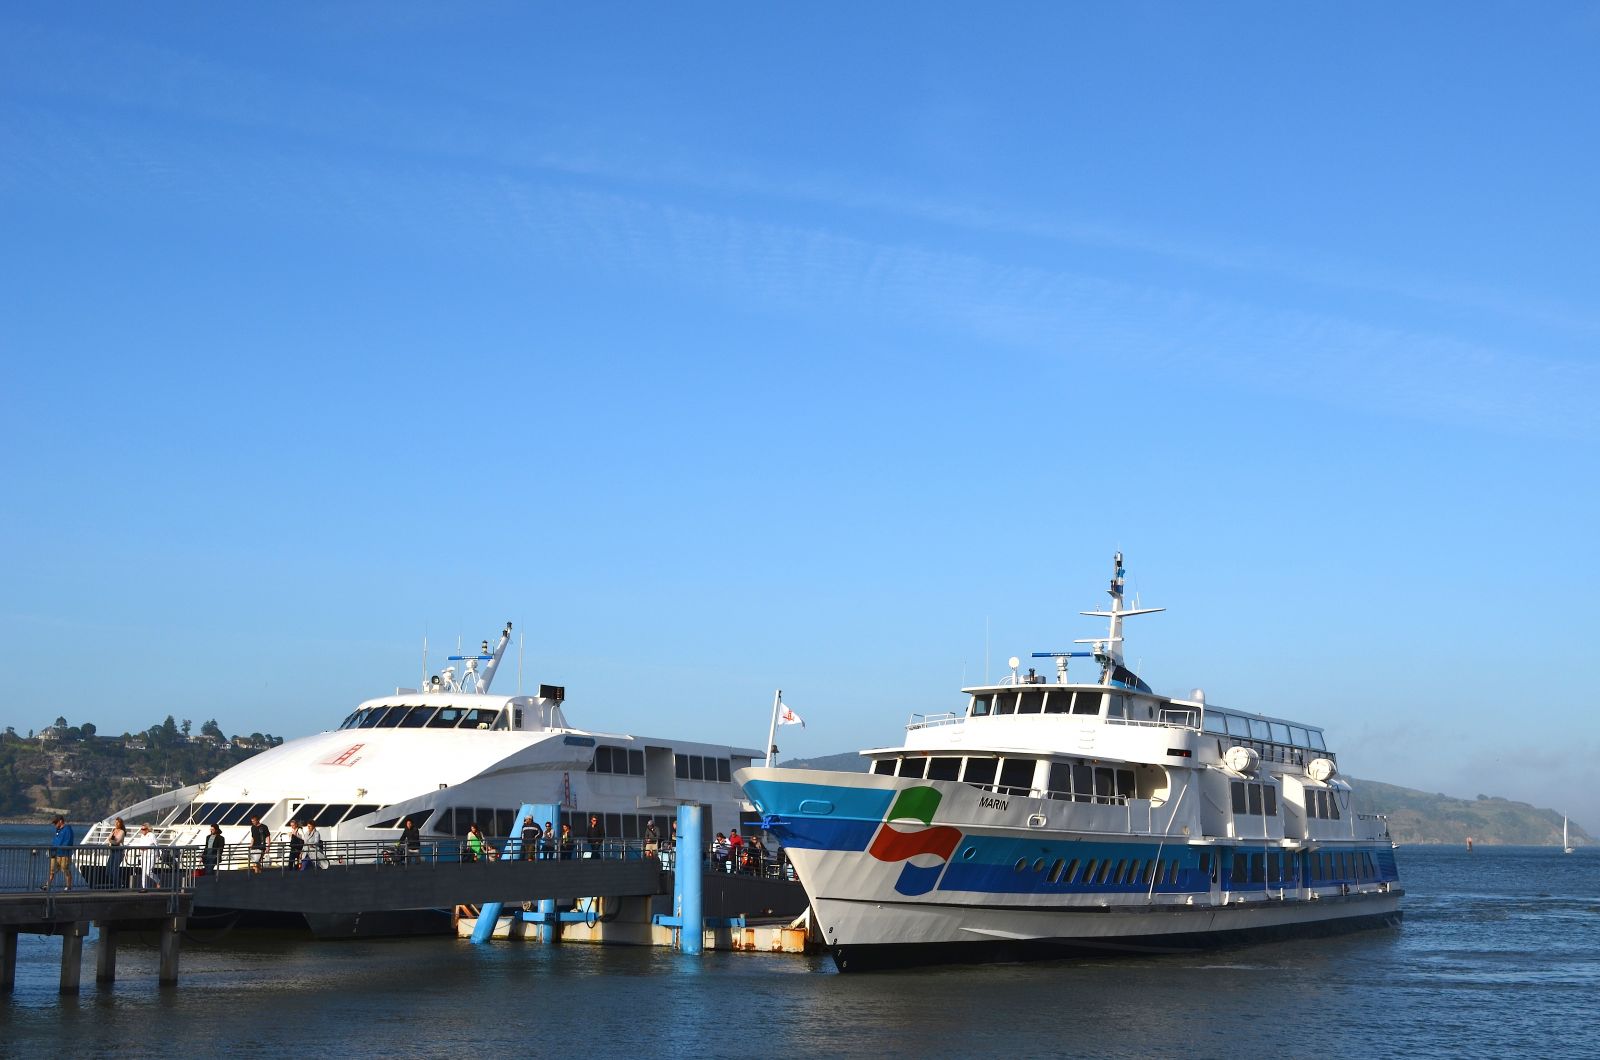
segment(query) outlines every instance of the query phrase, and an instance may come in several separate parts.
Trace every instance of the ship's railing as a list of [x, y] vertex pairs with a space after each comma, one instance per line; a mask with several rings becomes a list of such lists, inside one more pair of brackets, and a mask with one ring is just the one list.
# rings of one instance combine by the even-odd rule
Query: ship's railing
[[958, 723], [964, 720], [964, 714], [951, 712], [936, 714], [912, 713], [906, 726], [907, 730], [929, 727], [944, 726]]
[[1389, 838], [1391, 834], [1388, 823], [1387, 814], [1357, 813], [1355, 817], [1357, 821], [1375, 822], [1382, 830], [1374, 834], [1369, 838]]
[[1162, 710], [1157, 719], [1137, 719], [1109, 716], [1103, 720], [1113, 724], [1144, 727], [1173, 728], [1199, 732], [1200, 726], [1197, 712], [1180, 710]]
[[163, 893], [177, 893], [192, 890], [195, 879], [202, 871], [199, 847], [78, 845], [68, 848], [56, 848], [46, 844], [22, 846], [14, 845], [0, 846], [0, 894], [49, 891], [56, 894], [130, 890]]

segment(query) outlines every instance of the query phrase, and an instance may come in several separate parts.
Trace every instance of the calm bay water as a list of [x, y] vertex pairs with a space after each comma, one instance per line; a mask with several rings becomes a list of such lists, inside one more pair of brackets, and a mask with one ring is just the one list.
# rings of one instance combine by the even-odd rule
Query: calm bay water
[[[104, 989], [93, 983], [93, 942], [85, 947], [84, 988], [77, 999], [57, 996], [60, 940], [21, 936], [16, 992], [0, 1002], [0, 1055], [94, 1055], [113, 1049], [127, 1056], [314, 1053], [341, 1056], [434, 1056], [484, 1053], [709, 1056], [1004, 1055], [1008, 1056], [1295, 1055], [1459, 1056], [1520, 1052], [1543, 1056], [1595, 1056], [1600, 1039], [1600, 851], [1521, 848], [1401, 848], [1405, 926], [1336, 939], [1254, 946], [1194, 956], [1102, 960], [839, 976], [826, 958], [711, 953], [698, 958], [645, 949], [496, 944], [480, 947], [448, 939], [322, 943], [194, 932], [185, 944], [180, 986], [156, 988], [154, 939], [125, 938], [119, 949], [119, 982]], [[18, 829], [0, 827], [0, 842], [26, 841]]]

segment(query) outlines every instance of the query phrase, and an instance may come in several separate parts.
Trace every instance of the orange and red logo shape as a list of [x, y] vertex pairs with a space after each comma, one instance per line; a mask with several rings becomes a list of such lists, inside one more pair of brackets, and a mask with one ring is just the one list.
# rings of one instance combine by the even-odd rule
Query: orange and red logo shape
[[[895, 891], [908, 896], [923, 895], [933, 890], [962, 837], [961, 831], [953, 826], [932, 826], [933, 815], [942, 799], [941, 793], [932, 787], [913, 787], [900, 792], [868, 848], [868, 853], [876, 859], [885, 862], [907, 862], [895, 886]], [[907, 830], [896, 826], [897, 822], [917, 822], [923, 827]]]

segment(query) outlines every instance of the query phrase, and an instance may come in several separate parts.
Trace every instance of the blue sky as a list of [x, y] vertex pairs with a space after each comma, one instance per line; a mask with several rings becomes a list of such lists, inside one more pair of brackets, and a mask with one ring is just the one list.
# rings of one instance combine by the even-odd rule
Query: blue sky
[[509, 618], [527, 633], [526, 680], [566, 683], [573, 721], [603, 729], [762, 743], [774, 687], [809, 723], [781, 739], [785, 754], [822, 754], [893, 742], [910, 712], [949, 710], [988, 667], [1092, 633], [1112, 550], [1122, 548], [1143, 601], [1173, 609], [1130, 626], [1129, 654], [1157, 688], [1324, 724], [1350, 773], [1433, 790], [1525, 798], [1600, 828], [1588, 767], [1600, 754], [1594, 631], [1600, 197], [1594, 124], [1600, 15], [1592, 5], [1005, 5], [778, 6], [334, 5], [320, 11], [10, 7], [0, 14], [0, 342], [9, 386], [0, 428], [2, 721], [38, 729], [60, 714], [118, 732], [175, 716], [294, 736], [336, 723], [357, 700], [415, 680], [420, 644], [476, 643]]

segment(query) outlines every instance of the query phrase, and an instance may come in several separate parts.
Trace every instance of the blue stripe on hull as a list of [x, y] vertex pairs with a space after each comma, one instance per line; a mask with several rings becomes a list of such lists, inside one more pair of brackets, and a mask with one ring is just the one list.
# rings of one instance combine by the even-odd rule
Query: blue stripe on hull
[[769, 826], [787, 848], [864, 851], [886, 815], [897, 792], [893, 790], [751, 779], [744, 784], [748, 797], [772, 820]]

